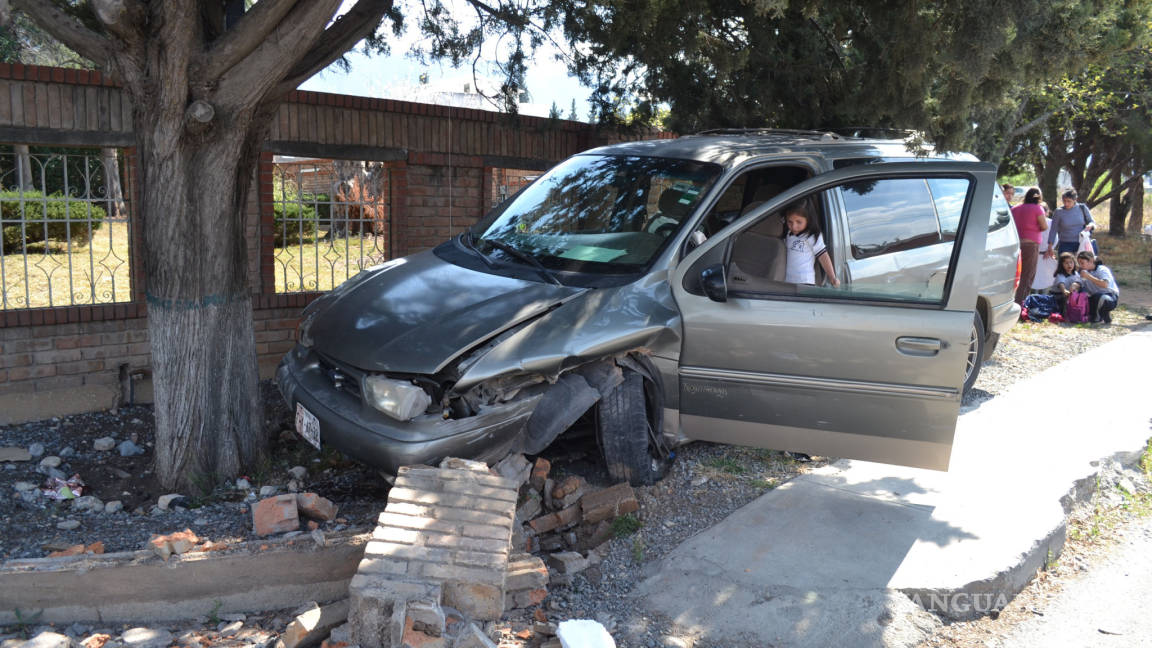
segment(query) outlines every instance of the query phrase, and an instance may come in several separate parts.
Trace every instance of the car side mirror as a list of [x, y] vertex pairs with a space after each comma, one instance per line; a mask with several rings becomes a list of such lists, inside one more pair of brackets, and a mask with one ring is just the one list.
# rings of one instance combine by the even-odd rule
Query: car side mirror
[[700, 277], [700, 284], [706, 296], [710, 299], [717, 302], [727, 302], [727, 291], [725, 269], [722, 264], [715, 264], [702, 269]]

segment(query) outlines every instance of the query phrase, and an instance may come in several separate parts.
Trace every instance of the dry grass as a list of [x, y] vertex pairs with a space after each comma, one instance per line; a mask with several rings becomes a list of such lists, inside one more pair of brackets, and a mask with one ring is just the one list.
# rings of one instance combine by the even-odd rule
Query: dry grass
[[94, 232], [91, 243], [80, 245], [50, 241], [28, 245], [27, 254], [20, 253], [0, 254], [2, 277], [0, 284], [0, 310], [125, 302], [131, 300], [131, 287], [129, 258], [129, 225], [124, 222], [106, 222]]
[[1112, 271], [1121, 289], [1137, 287], [1146, 289], [1152, 287], [1152, 269], [1149, 264], [1152, 260], [1152, 240], [1130, 235], [1123, 238], [1113, 237], [1102, 231], [1097, 238], [1101, 256]]
[[322, 240], [327, 232], [321, 231], [316, 239], [307, 238], [294, 244], [276, 248], [274, 253], [276, 293], [330, 290], [363, 269], [384, 262], [388, 257], [387, 239], [383, 236], [355, 235]]

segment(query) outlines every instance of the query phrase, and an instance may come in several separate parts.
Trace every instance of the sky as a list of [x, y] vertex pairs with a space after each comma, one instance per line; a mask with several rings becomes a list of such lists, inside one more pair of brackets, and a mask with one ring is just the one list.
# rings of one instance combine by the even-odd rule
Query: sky
[[[419, 36], [411, 26], [405, 34], [391, 43], [392, 54], [387, 56], [365, 54], [362, 41], [346, 58], [351, 62], [351, 71], [345, 72], [335, 66], [331, 66], [302, 84], [299, 89], [305, 90], [381, 98], [412, 100], [420, 85], [419, 76], [428, 72], [428, 86], [439, 91], [463, 92], [466, 83], [474, 87], [471, 64], [455, 69], [447, 62], [433, 62], [426, 67], [408, 55]], [[532, 99], [531, 105], [521, 107], [521, 113], [546, 116], [553, 101], [566, 119], [575, 98], [578, 120], [587, 121], [589, 106], [587, 100], [590, 90], [581, 86], [577, 79], [569, 75], [563, 63], [554, 59], [559, 50], [547, 43], [538, 50], [529, 64], [525, 82]], [[487, 82], [499, 87], [499, 75], [490, 73]], [[341, 13], [353, 2], [346, 0]]]

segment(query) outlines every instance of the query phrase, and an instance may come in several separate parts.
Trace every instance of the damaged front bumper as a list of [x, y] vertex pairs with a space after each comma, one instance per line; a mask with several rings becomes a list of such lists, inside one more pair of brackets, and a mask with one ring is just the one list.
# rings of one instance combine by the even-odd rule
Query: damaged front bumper
[[434, 415], [424, 415], [408, 421], [397, 421], [367, 405], [357, 396], [338, 387], [316, 352], [299, 345], [284, 357], [276, 372], [276, 383], [293, 412], [299, 403], [319, 420], [321, 444], [333, 447], [350, 457], [393, 474], [403, 465], [434, 464], [445, 457], [455, 456], [491, 462], [501, 458], [514, 448], [522, 446], [527, 423], [544, 393], [527, 389], [508, 401], [486, 406], [472, 416], [455, 419]]

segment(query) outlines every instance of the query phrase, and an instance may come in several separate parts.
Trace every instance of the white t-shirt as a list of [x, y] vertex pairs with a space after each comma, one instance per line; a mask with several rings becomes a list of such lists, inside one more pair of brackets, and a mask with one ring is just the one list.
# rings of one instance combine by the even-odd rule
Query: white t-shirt
[[815, 262], [818, 256], [827, 252], [821, 235], [795, 235], [789, 232], [785, 239], [787, 251], [787, 261], [785, 281], [800, 284], [815, 284]]

